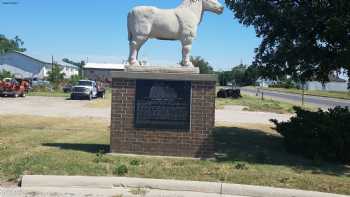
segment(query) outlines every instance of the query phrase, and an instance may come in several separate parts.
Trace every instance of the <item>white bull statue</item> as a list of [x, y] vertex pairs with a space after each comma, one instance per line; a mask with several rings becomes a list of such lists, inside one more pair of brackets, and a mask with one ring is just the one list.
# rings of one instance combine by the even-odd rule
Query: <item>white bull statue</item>
[[192, 46], [192, 42], [196, 36], [197, 32], [197, 28], [201, 21], [205, 11], [210, 11], [219, 14], [223, 14], [224, 7], [220, 4], [218, 0], [183, 0], [180, 6], [174, 9], [159, 9], [155, 7], [142, 6], [136, 7], [129, 12], [128, 17], [128, 29], [130, 50], [129, 63], [131, 65], [139, 66], [138, 57], [139, 50], [146, 41], [151, 38], [162, 40], [179, 40], [182, 44], [182, 58], [181, 65], [183, 66], [194, 67], [190, 60], [190, 54]]

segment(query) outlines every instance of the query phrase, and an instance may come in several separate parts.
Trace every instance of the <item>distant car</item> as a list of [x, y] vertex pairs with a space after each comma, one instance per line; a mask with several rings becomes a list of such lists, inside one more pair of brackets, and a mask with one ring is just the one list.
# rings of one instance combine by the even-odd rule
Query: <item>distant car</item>
[[91, 100], [94, 98], [100, 97], [103, 98], [105, 94], [105, 89], [100, 84], [98, 85], [95, 81], [87, 80], [80, 80], [77, 85], [73, 86], [72, 89], [71, 94], [71, 98], [72, 100], [84, 98]]
[[44, 89], [49, 91], [53, 91], [53, 88], [50, 82], [48, 81], [36, 79], [34, 79], [31, 81], [31, 85], [30, 89], [42, 89], [40, 90]]
[[49, 81], [35, 79], [31, 82], [32, 87], [41, 86], [51, 86]]
[[70, 84], [66, 84], [68, 85], [65, 85], [62, 89], [64, 93], [70, 93], [72, 91], [72, 87], [74, 87]]

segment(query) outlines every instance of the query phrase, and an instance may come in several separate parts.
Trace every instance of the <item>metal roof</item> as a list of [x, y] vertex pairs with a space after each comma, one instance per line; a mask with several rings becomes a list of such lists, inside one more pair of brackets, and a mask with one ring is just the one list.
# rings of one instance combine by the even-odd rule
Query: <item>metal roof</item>
[[[13, 53], [21, 55], [28, 58], [45, 65], [46, 67], [50, 67], [52, 63], [50, 62], [46, 62], [33, 57], [22, 52], [16, 51], [11, 51], [6, 53], [10, 54], [8, 53]], [[53, 62], [61, 67], [68, 67], [76, 69], [80, 69], [76, 66], [62, 61], [55, 61]], [[6, 54], [1, 54], [3, 55], [7, 54], [5, 53]]]

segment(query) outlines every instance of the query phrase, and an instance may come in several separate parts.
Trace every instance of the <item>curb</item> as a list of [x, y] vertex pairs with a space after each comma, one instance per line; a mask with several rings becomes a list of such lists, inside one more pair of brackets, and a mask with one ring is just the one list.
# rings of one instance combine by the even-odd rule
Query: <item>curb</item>
[[99, 177], [77, 176], [53, 176], [31, 175], [26, 175], [22, 177], [21, 186], [22, 188], [43, 187], [75, 188], [99, 188], [103, 189], [120, 188], [128, 187], [133, 188], [142, 188], [175, 191], [179, 191], [198, 192], [219, 194], [226, 195], [233, 195], [255, 197], [348, 197], [350, 196], [318, 192], [306, 191], [291, 189], [286, 189], [257, 186], [252, 186], [236, 184], [217, 183], [213, 182], [185, 181], [173, 180], [151, 179], [138, 178], [118, 177]]

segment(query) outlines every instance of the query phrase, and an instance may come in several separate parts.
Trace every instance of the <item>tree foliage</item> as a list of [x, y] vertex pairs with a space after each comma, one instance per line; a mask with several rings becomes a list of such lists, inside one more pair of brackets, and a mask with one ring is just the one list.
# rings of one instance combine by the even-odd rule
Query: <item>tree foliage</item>
[[280, 76], [289, 75], [295, 78], [308, 79], [314, 77], [322, 81], [327, 81], [330, 71], [350, 68], [350, 0], [282, 0], [278, 1], [272, 0], [225, 0], [228, 7], [235, 12], [235, 17], [243, 24], [247, 26], [253, 26], [258, 37], [262, 38], [261, 44], [256, 50], [255, 64], [258, 65], [264, 76], [275, 79]]
[[13, 39], [9, 39], [4, 36], [5, 35], [0, 34], [0, 54], [1, 54], [12, 51], [16, 51], [23, 52], [27, 50], [21, 46], [25, 45], [24, 44], [24, 42], [17, 36]]
[[72, 75], [69, 80], [69, 82], [68, 80], [69, 84], [74, 85], [78, 83], [80, 79], [81, 80], [83, 79], [78, 75]]
[[201, 75], [202, 74], [212, 74], [214, 72], [212, 67], [210, 66], [209, 62], [205, 61], [204, 58], [198, 56], [196, 57], [192, 57], [192, 55], [190, 59], [191, 61], [195, 67], [199, 67]]
[[14, 74], [13, 74], [9, 71], [3, 69], [3, 70], [0, 71], [0, 80], [1, 80], [5, 78], [13, 78], [14, 76]]
[[228, 82], [232, 82], [239, 86], [241, 86], [254, 85], [256, 81], [260, 76], [259, 72], [256, 66], [253, 65], [249, 66], [241, 64], [240, 65], [233, 67], [231, 71], [226, 71], [220, 72], [218, 73], [219, 77], [219, 82], [221, 86], [226, 86]]
[[60, 83], [64, 80], [65, 73], [62, 72], [62, 68], [58, 65], [54, 64], [52, 68], [48, 73], [48, 81], [50, 81], [54, 86], [56, 88], [58, 87]]
[[232, 72], [230, 71], [219, 71], [221, 72], [217, 72], [219, 82], [220, 86], [225, 86], [229, 83], [227, 82], [231, 82], [233, 78], [232, 76]]

